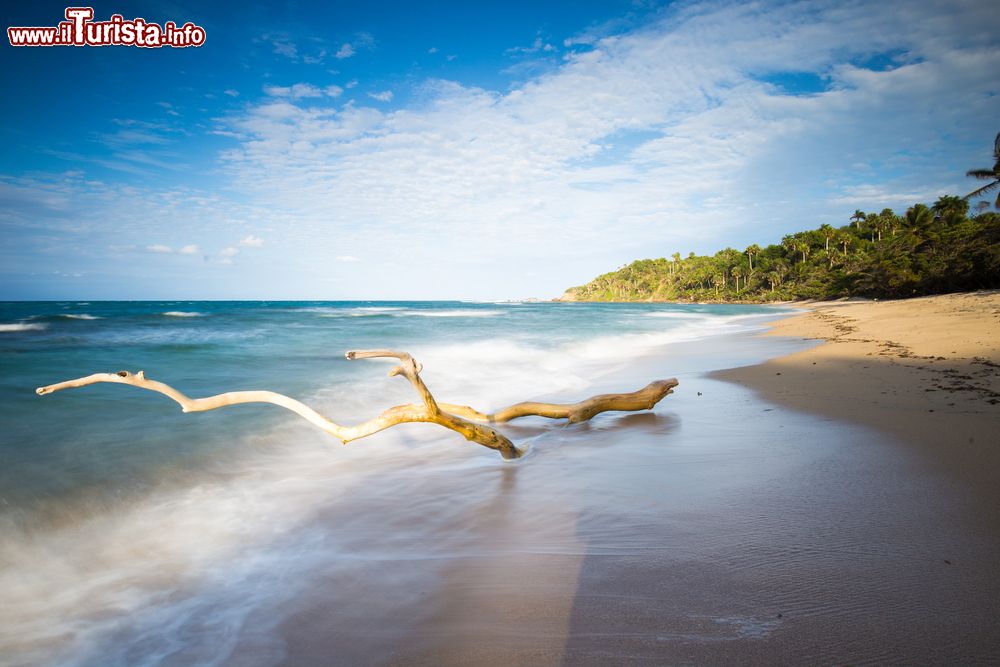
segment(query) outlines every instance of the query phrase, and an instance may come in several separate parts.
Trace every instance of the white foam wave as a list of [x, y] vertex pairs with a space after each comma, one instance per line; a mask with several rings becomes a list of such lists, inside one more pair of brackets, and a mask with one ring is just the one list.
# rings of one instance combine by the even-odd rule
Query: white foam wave
[[83, 313], [79, 314], [65, 314], [61, 316], [69, 319], [88, 320], [95, 320], [104, 319], [101, 317]]
[[[352, 460], [363, 460], [368, 447], [354, 458], [348, 450], [332, 450], [323, 438], [307, 437], [297, 424], [280, 435], [249, 437], [265, 454], [233, 462], [228, 474], [201, 485], [155, 491], [141, 501], [113, 508], [78, 506], [79, 517], [41, 530], [37, 523], [0, 522], [5, 539], [0, 542], [0, 587], [6, 600], [0, 607], [0, 654], [19, 664], [93, 664], [116, 665], [155, 664], [182, 646], [195, 625], [202, 655], [224, 655], [234, 644], [247, 615], [266, 598], [273, 600], [294, 592], [294, 583], [268, 574], [302, 566], [304, 548], [289, 536], [322, 506], [329, 505], [365, 478], [364, 467], [352, 471]], [[290, 440], [287, 446], [273, 444], [276, 437]], [[118, 634], [127, 625], [126, 637]]]
[[306, 313], [315, 313], [322, 317], [369, 317], [382, 316], [405, 317], [493, 317], [506, 314], [503, 310], [466, 308], [432, 309], [423, 309], [394, 306], [365, 306], [351, 307], [312, 306], [302, 308], [288, 309], [293, 312]]
[[409, 310], [403, 314], [424, 317], [492, 317], [506, 314], [502, 311], [498, 310], [462, 309], [451, 309], [447, 310]]
[[0, 324], [0, 333], [9, 333], [27, 331], [38, 331], [43, 330], [48, 326], [43, 323], [10, 323], [8, 324]]
[[424, 377], [440, 400], [459, 400], [483, 409], [493, 409], [513, 402], [532, 399], [566, 401], [579, 400], [592, 393], [609, 390], [601, 384], [612, 376], [635, 365], [642, 359], [665, 352], [673, 345], [719, 336], [764, 330], [769, 314], [719, 316], [706, 313], [677, 319], [661, 330], [642, 332], [624, 332], [580, 339], [500, 338], [470, 343], [415, 346], [409, 350], [424, 364]]
[[699, 313], [691, 313], [672, 311], [655, 311], [643, 313], [646, 317], [673, 319], [697, 319], [706, 320], [715, 316]]
[[203, 313], [194, 311], [169, 311], [162, 313], [163, 316], [174, 317], [198, 317], [203, 316]]
[[405, 309], [398, 307], [362, 307], [342, 308], [317, 307], [304, 309], [298, 312], [313, 312], [318, 313], [320, 317], [338, 318], [343, 317], [378, 317], [395, 315]]

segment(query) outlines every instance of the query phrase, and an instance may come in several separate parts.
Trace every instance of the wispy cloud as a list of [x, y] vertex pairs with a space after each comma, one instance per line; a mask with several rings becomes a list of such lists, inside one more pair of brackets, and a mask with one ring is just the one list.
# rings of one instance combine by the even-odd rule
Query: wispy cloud
[[234, 264], [234, 258], [240, 253], [239, 249], [233, 246], [228, 246], [218, 252], [219, 264], [230, 265]]
[[547, 53], [554, 52], [556, 47], [542, 38], [542, 34], [538, 34], [530, 46], [518, 46], [507, 49], [506, 54], [526, 54]]
[[268, 95], [278, 97], [304, 98], [309, 97], [320, 97], [324, 94], [319, 88], [310, 84], [300, 83], [289, 86], [264, 86], [264, 92]]
[[253, 235], [249, 235], [241, 240], [238, 244], [245, 247], [261, 247], [264, 245], [264, 241], [259, 237]]
[[274, 53], [285, 57], [294, 60], [298, 58], [298, 48], [294, 42], [286, 38], [279, 38], [272, 38], [270, 41]]
[[[964, 170], [988, 158], [1000, 92], [994, 76], [1000, 18], [989, 2], [896, 1], [885, 3], [674, 3], [638, 28], [608, 25], [560, 42], [542, 37], [512, 54], [560, 54], [547, 69], [499, 91], [443, 80], [420, 80], [412, 96], [395, 80], [389, 89], [333, 107], [328, 99], [344, 92], [323, 77], [288, 86], [268, 86], [268, 97], [249, 101], [213, 129], [233, 141], [221, 155], [220, 188], [176, 187], [159, 191], [109, 184], [85, 187], [80, 176], [0, 181], [0, 223], [30, 231], [37, 247], [54, 244], [47, 229], [65, 229], [66, 244], [113, 224], [117, 233], [103, 242], [145, 248], [149, 239], [197, 241], [202, 248], [221, 248], [200, 270], [229, 272], [243, 295], [280, 283], [300, 297], [550, 296], [633, 258], [773, 241], [790, 231], [827, 222], [842, 225], [855, 207], [903, 207], [938, 193], [968, 191]], [[232, 269], [218, 268], [246, 247], [250, 229], [268, 238], [269, 246], [244, 254]], [[802, 73], [824, 84], [804, 94], [774, 81]], [[121, 136], [115, 151], [161, 146], [139, 135]], [[167, 130], [123, 125], [120, 129], [164, 137]], [[200, 236], [208, 229], [232, 230], [219, 239]], [[282, 257], [268, 258], [279, 238]], [[346, 42], [356, 54], [362, 44], [353, 37]], [[393, 109], [374, 103], [397, 99]]]
[[[182, 246], [176, 250], [170, 246], [162, 244], [145, 245], [145, 251], [156, 254], [167, 254], [196, 255], [200, 254], [199, 246], [195, 244], [190, 244]], [[136, 246], [131, 245], [111, 245], [110, 247], [113, 252], [128, 252], [136, 250]]]
[[[359, 224], [381, 229], [393, 242], [425, 245], [427, 235], [445, 235], [440, 248], [472, 248], [463, 238], [494, 245], [529, 261], [539, 256], [533, 245], [559, 237], [565, 251], [578, 250], [582, 266], [592, 256], [629, 258], [638, 254], [709, 248], [737, 227], [757, 241], [780, 238], [781, 231], [840, 215], [829, 202], [855, 181], [845, 164], [900, 155], [912, 137], [920, 136], [925, 166], [954, 146], [934, 137], [960, 117], [989, 116], [990, 103], [980, 91], [995, 89], [987, 63], [998, 56], [996, 46], [969, 38], [967, 19], [956, 20], [945, 7], [914, 3], [880, 7], [768, 6], [719, 3], [681, 6], [641, 30], [593, 39], [590, 50], [572, 54], [556, 69], [502, 94], [443, 81], [426, 81], [422, 92], [432, 103], [391, 112], [353, 106], [335, 112], [302, 106], [252, 108], [232, 126], [252, 139], [224, 157], [240, 182], [265, 195], [268, 205], [293, 212], [319, 236]], [[821, 74], [831, 82], [828, 92], [801, 97], [778, 90], [765, 79], [790, 69]], [[900, 67], [878, 71], [857, 64], [876, 52], [904, 53]], [[900, 176], [883, 173], [885, 193], [901, 195], [928, 191]], [[947, 108], [929, 113], [928, 96], [955, 99]], [[545, 52], [550, 44], [540, 37], [519, 53]], [[580, 279], [603, 267], [594, 262], [579, 270]], [[792, 203], [777, 211], [770, 203], [779, 198]], [[897, 30], [901, 10], [911, 30]], [[386, 91], [369, 94], [379, 102], [391, 99]], [[904, 205], [898, 195], [885, 205]]]
[[322, 88], [306, 83], [299, 83], [289, 86], [264, 86], [264, 92], [268, 95], [274, 97], [286, 97], [295, 99], [308, 98], [313, 98], [326, 96], [331, 97], [339, 97], [343, 92], [343, 88], [334, 84], [328, 85]]
[[339, 60], [350, 58], [357, 54], [359, 50], [369, 50], [374, 48], [375, 44], [375, 39], [369, 32], [357, 32], [350, 41], [343, 43], [334, 54], [334, 57]]

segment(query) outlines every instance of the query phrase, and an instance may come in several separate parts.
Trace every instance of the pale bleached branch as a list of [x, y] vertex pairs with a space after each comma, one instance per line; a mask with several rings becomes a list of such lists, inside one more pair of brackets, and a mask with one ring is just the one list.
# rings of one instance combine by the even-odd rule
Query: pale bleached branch
[[598, 395], [577, 403], [569, 404], [560, 404], [536, 402], [521, 402], [499, 410], [491, 414], [485, 414], [465, 406], [440, 403], [441, 409], [473, 420], [494, 423], [503, 423], [527, 416], [538, 416], [555, 419], [567, 419], [570, 424], [586, 421], [603, 412], [610, 411], [636, 411], [652, 408], [678, 385], [677, 379], [657, 380], [636, 392]]
[[410, 404], [391, 407], [369, 421], [353, 426], [340, 425], [293, 398], [272, 391], [234, 391], [201, 398], [191, 398], [167, 384], [146, 378], [144, 372], [99, 373], [38, 388], [36, 394], [46, 395], [57, 391], [100, 383], [125, 384], [163, 394], [178, 403], [184, 412], [200, 412], [244, 403], [270, 403], [291, 411], [345, 443], [371, 435], [397, 424], [419, 422], [436, 423], [459, 433], [469, 440], [498, 451], [506, 459], [518, 458], [522, 453], [509, 439], [490, 425], [526, 416], [538, 416], [556, 419], [565, 418], [571, 423], [585, 421], [604, 411], [631, 411], [651, 409], [678, 384], [676, 379], [655, 381], [637, 392], [599, 395], [574, 404], [557, 404], [533, 402], [522, 402], [490, 414], [482, 413], [470, 407], [450, 404], [438, 404], [420, 376], [422, 367], [409, 353], [389, 350], [347, 351], [347, 359], [394, 358], [401, 362], [389, 372], [390, 376], [403, 375], [421, 396], [422, 405]]

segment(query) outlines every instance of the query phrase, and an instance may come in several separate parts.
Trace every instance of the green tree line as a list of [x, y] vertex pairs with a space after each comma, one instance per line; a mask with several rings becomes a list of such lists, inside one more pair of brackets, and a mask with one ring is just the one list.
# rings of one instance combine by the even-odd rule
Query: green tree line
[[806, 299], [828, 299], [852, 296], [892, 298], [1000, 287], [1000, 214], [985, 211], [970, 218], [968, 202], [956, 196], [942, 196], [931, 207], [918, 203], [900, 216], [888, 208], [876, 213], [854, 212], [848, 223], [838, 228], [825, 224], [815, 229], [786, 235], [781, 242], [763, 247], [755, 244], [741, 250], [726, 248], [708, 256], [674, 254], [669, 258], [639, 260], [616, 271], [601, 275], [583, 286], [567, 290], [573, 299], [593, 301], [733, 301], [758, 302]]
[[[828, 224], [785, 236], [781, 242], [763, 247], [753, 244], [742, 250], [727, 248], [706, 256], [673, 254], [670, 258], [644, 259], [598, 277], [583, 286], [568, 289], [565, 298], [592, 301], [716, 301], [759, 302], [808, 299], [829, 299], [854, 296], [895, 298], [1000, 287], [1000, 216], [983, 200], [970, 212], [968, 199], [1000, 187], [1000, 133], [994, 143], [994, 168], [970, 170], [966, 175], [991, 182], [964, 197], [944, 195], [931, 205], [916, 204], [899, 216], [890, 208], [868, 213], [857, 210], [839, 228]], [[1000, 195], [995, 206], [1000, 209]]]

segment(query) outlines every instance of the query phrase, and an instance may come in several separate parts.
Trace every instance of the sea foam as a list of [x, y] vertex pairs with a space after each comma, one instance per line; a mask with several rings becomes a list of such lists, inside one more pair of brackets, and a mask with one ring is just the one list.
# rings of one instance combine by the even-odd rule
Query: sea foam
[[44, 330], [48, 325], [41, 323], [11, 323], [9, 324], [0, 324], [0, 332], [9, 333], [28, 331], [37, 331]]

